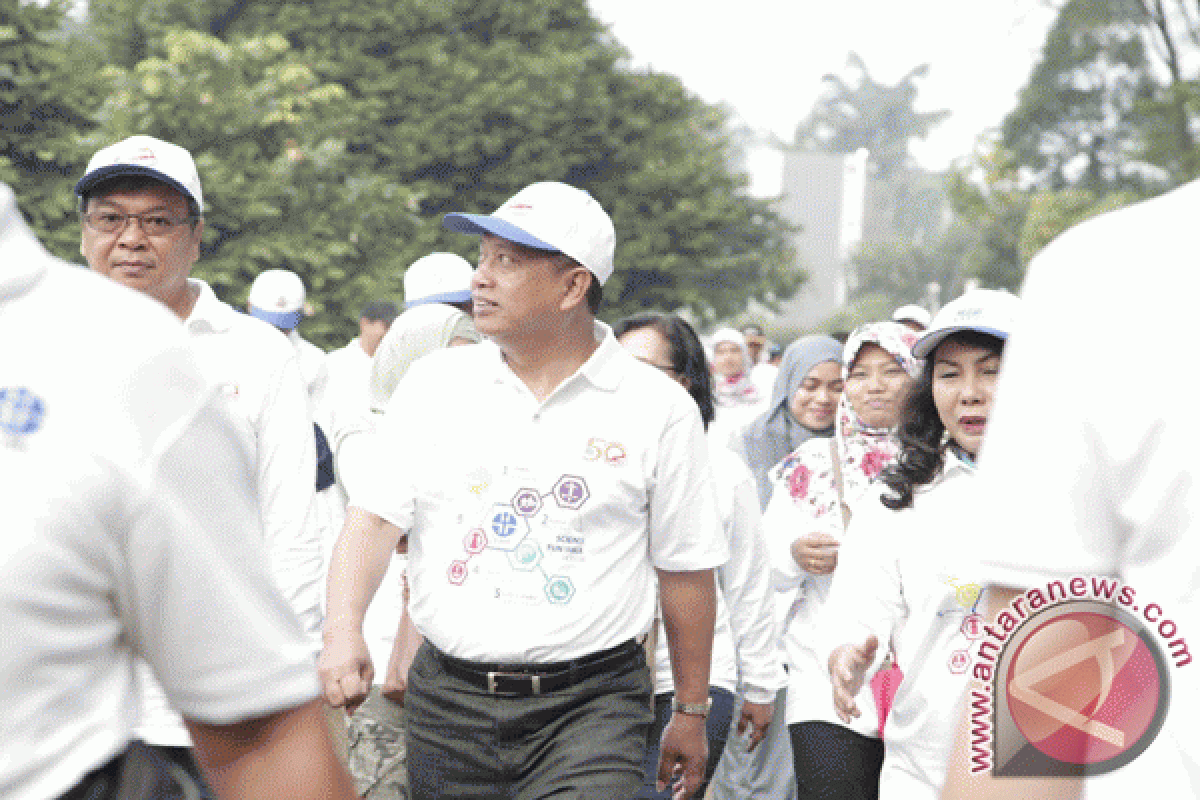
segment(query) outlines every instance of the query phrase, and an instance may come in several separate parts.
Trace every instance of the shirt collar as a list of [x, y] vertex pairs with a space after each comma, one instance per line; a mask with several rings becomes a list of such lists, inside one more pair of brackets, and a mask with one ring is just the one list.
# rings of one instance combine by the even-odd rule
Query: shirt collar
[[189, 333], [198, 332], [211, 332], [222, 333], [229, 330], [233, 322], [233, 315], [237, 313], [229, 306], [218, 299], [212, 289], [204, 280], [188, 278], [189, 287], [199, 288], [200, 294], [191, 312], [185, 321], [185, 327]]
[[[597, 348], [577, 371], [556, 388], [552, 396], [557, 394], [578, 380], [586, 380], [598, 389], [605, 391], [614, 391], [618, 386], [624, 373], [632, 358], [617, 342], [611, 328], [603, 322], [596, 320], [593, 324], [594, 335], [598, 343]], [[515, 376], [505, 363], [501, 350], [492, 340], [485, 339], [479, 344], [489, 352], [489, 359], [493, 364], [495, 381], [502, 382], [515, 380]]]

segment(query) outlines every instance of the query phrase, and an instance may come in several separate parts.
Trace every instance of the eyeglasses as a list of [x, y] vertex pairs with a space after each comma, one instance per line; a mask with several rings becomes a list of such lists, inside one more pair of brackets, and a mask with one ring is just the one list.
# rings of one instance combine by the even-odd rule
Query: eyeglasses
[[158, 212], [137, 215], [127, 214], [111, 211], [94, 211], [80, 214], [88, 226], [100, 233], [110, 234], [124, 232], [130, 219], [136, 219], [142, 230], [147, 236], [167, 236], [181, 226], [193, 223], [199, 218], [195, 216], [175, 217]]

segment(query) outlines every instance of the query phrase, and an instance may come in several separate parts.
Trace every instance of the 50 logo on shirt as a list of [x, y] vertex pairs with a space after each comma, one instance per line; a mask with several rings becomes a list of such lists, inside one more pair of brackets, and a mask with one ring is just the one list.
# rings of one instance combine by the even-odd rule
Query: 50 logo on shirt
[[600, 438], [593, 437], [588, 439], [584, 452], [584, 459], [588, 461], [603, 461], [613, 466], [620, 466], [624, 464], [627, 454], [624, 446], [620, 443], [610, 442]]

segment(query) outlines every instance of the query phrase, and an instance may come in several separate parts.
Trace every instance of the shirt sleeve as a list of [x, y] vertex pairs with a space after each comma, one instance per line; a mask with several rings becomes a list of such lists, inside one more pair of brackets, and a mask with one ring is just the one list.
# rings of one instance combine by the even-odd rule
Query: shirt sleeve
[[650, 554], [653, 567], [670, 571], [692, 571], [718, 567], [728, 559], [728, 551], [720, 525], [708, 448], [698, 412], [690, 399], [685, 397], [688, 407], [667, 424], [661, 438], [649, 499]]
[[321, 543], [315, 510], [316, 445], [307, 407], [307, 396], [295, 357], [290, 351], [273, 373], [258, 424], [257, 482], [259, 491], [264, 539], [275, 579], [309, 634], [319, 638], [322, 623], [321, 604], [324, 568]]
[[735, 642], [736, 655], [742, 694], [749, 702], [767, 703], [772, 701], [777, 690], [786, 684], [786, 677], [777, 654], [775, 613], [767, 548], [763, 535], [756, 485], [750, 471], [732, 454], [727, 454], [729, 459], [739, 469], [731, 474], [737, 479], [732, 486], [719, 488], [732, 492], [732, 506], [725, 530], [730, 553], [729, 561], [718, 570], [718, 579], [726, 600]]
[[295, 614], [272, 578], [262, 538], [252, 456], [242, 449], [224, 411], [210, 402], [199, 409], [154, 457], [138, 501], [132, 504], [118, 527], [117, 607], [136, 649], [151, 666], [175, 708], [189, 718], [213, 724], [225, 724], [300, 705], [318, 694], [312, 648]]
[[416, 483], [408, 471], [414, 453], [420, 450], [413, 436], [413, 421], [425, 418], [418, 402], [424, 394], [419, 388], [426, 366], [419, 362], [412, 365], [397, 385], [382, 415], [376, 415], [373, 431], [348, 434], [343, 444], [347, 460], [347, 488], [350, 494], [350, 504], [366, 510], [406, 531], [412, 528], [415, 517]]

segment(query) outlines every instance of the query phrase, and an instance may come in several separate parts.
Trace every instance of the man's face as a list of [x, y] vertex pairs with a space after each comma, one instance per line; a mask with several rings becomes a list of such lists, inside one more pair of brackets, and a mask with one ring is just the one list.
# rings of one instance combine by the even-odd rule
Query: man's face
[[[100, 232], [85, 220], [82, 225], [81, 253], [91, 269], [128, 287], [144, 293], [175, 309], [188, 297], [187, 280], [192, 266], [198, 259], [203, 223], [179, 225], [166, 234], [148, 235], [138, 221], [130, 218], [123, 228], [111, 233]], [[187, 198], [175, 189], [159, 183], [140, 189], [118, 190], [93, 196], [88, 203], [87, 214], [100, 213], [157, 216], [179, 219], [189, 216]]]
[[544, 333], [551, 328], [551, 321], [563, 311], [562, 304], [572, 270], [562, 269], [558, 256], [529, 248], [486, 233], [482, 238], [479, 265], [472, 278], [472, 289], [474, 320], [478, 333], [499, 339]]

